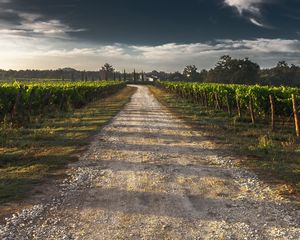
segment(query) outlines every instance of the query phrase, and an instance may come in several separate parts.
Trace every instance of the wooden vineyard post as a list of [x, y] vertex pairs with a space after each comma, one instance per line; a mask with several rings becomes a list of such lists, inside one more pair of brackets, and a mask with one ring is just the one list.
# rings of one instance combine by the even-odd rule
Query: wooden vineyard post
[[198, 94], [199, 102], [203, 107], [203, 92], [201, 91], [200, 90]]
[[192, 95], [193, 100], [192, 98], [193, 102], [199, 103], [199, 99], [198, 94], [197, 95], [194, 91], [193, 93], [193, 97]]
[[209, 107], [209, 102], [208, 95], [206, 91], [204, 91], [204, 94], [206, 107]]
[[44, 95], [43, 96], [41, 107], [41, 113], [43, 113], [43, 110], [44, 112], [46, 106], [49, 104], [50, 98], [50, 93], [49, 91], [45, 91]]
[[202, 106], [204, 105], [203, 102], [203, 94], [201, 90], [199, 93], [200, 97], [199, 102]]
[[218, 110], [221, 110], [221, 104], [220, 99], [218, 93], [216, 96], [217, 102]]
[[298, 109], [295, 96], [296, 95], [292, 94], [292, 98], [293, 110], [295, 123], [296, 135], [299, 139], [300, 136], [299, 121], [298, 113]]
[[35, 95], [35, 89], [34, 87], [31, 91], [29, 98], [28, 108], [28, 112], [30, 116], [32, 113], [32, 108], [33, 102]]
[[221, 109], [219, 101], [218, 95], [219, 94], [215, 93], [215, 109], [220, 110]]
[[236, 96], [236, 102], [238, 114], [239, 118], [241, 118], [241, 109], [240, 102], [238, 96]]
[[231, 116], [232, 113], [231, 106], [229, 98], [229, 94], [227, 94], [226, 97], [227, 104], [227, 108], [229, 116]]
[[275, 108], [274, 99], [272, 95], [269, 95], [270, 104], [271, 114], [271, 126], [272, 132], [275, 128]]
[[21, 119], [17, 119], [19, 118], [21, 114], [20, 113], [22, 106], [21, 107], [22, 102], [21, 104], [22, 92], [21, 94], [22, 89], [21, 86], [17, 93], [15, 103], [13, 107], [12, 116], [12, 120], [17, 123]]
[[66, 109], [66, 101], [65, 103], [66, 99], [65, 93], [62, 93], [59, 106], [60, 110], [61, 111], [65, 111]]
[[217, 108], [217, 103], [216, 92], [213, 96], [214, 100], [214, 106], [216, 110]]
[[254, 126], [255, 124], [255, 116], [253, 106], [253, 101], [251, 95], [249, 98], [249, 109], [251, 117], [252, 123]]
[[203, 91], [201, 91], [200, 94], [200, 101], [202, 106], [205, 106], [205, 99]]

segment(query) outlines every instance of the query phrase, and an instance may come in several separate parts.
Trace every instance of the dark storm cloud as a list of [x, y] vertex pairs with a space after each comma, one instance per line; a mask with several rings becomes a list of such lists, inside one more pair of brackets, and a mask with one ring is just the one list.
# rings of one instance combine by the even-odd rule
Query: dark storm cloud
[[[170, 42], [177, 42], [184, 43], [209, 41], [215, 39], [237, 39], [262, 38], [286, 38], [291, 39], [299, 37], [296, 30], [299, 24], [299, 20], [300, 2], [296, 0], [277, 1], [273, 0], [212, 0], [208, 1], [198, 0], [153, 0], [149, 1], [141, 0], [112, 0], [108, 1], [84, 0], [26, 0], [13, 0], [5, 6], [17, 11], [35, 14], [40, 14], [45, 18], [58, 20], [74, 29], [86, 29], [86, 32], [76, 33], [70, 35], [89, 41], [106, 43], [117, 42], [136, 44], [148, 44], [152, 45]], [[273, 26], [267, 29], [260, 28], [260, 24], [264, 26]], [[245, 18], [236, 15], [236, 9]], [[11, 22], [16, 21], [17, 18], [10, 18]]]

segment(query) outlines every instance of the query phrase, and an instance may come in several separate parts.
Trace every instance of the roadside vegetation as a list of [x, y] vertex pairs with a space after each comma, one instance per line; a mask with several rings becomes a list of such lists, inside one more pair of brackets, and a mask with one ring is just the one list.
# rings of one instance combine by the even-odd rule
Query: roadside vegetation
[[195, 127], [201, 129], [203, 133], [210, 137], [221, 146], [236, 154], [238, 159], [235, 164], [248, 168], [256, 172], [260, 178], [274, 186], [280, 194], [299, 200], [300, 184], [300, 145], [294, 133], [294, 125], [286, 119], [285, 126], [279, 125], [272, 131], [269, 120], [260, 119], [253, 126], [251, 123], [251, 118], [248, 114], [241, 117], [235, 114], [229, 115], [228, 112], [209, 106], [204, 106], [191, 100], [184, 98], [177, 94], [152, 86], [151, 91], [158, 99], [158, 100]]
[[33, 193], [35, 186], [39, 186], [44, 182], [51, 181], [53, 177], [63, 173], [62, 169], [66, 168], [67, 164], [77, 160], [78, 154], [85, 150], [92, 137], [97, 134], [103, 125], [110, 121], [130, 99], [131, 95], [135, 92], [135, 88], [130, 87], [126, 87], [115, 94], [92, 102], [83, 107], [66, 112], [54, 111], [44, 111], [43, 115], [37, 115], [33, 117], [26, 127], [21, 127], [17, 128], [2, 122], [0, 130], [0, 201], [1, 205], [12, 201], [21, 199]]
[[22, 82], [6, 83], [0, 84], [0, 121], [6, 124], [11, 124], [17, 127], [20, 126], [26, 126], [26, 124], [30, 123], [32, 118], [43, 115], [48, 112], [67, 112], [71, 109], [82, 107], [89, 103], [114, 93], [126, 85], [124, 81], [90, 81], [64, 82], [47, 81], [45, 82], [30, 82], [26, 83]]

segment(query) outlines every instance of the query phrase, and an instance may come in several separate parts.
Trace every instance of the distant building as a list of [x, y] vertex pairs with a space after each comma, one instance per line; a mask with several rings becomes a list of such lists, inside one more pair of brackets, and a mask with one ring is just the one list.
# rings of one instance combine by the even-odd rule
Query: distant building
[[146, 77], [145, 75], [145, 80], [150, 82], [154, 82], [159, 80], [159, 78], [157, 76], [153, 75], [147, 75]]

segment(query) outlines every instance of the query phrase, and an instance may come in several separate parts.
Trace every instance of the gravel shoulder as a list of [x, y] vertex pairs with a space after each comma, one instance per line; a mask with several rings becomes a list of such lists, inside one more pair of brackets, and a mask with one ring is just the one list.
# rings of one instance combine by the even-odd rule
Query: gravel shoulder
[[146, 86], [136, 86], [138, 90], [123, 110], [97, 136], [86, 153], [81, 156], [80, 161], [71, 165], [68, 171], [68, 178], [58, 184], [59, 195], [55, 197], [49, 196], [49, 200], [14, 215], [6, 220], [6, 224], [0, 226], [0, 239], [300, 239], [300, 209], [298, 205], [279, 196], [266, 185], [258, 180], [255, 174], [232, 166], [232, 157], [208, 140], [200, 131], [196, 131], [172, 114], [153, 97]]

